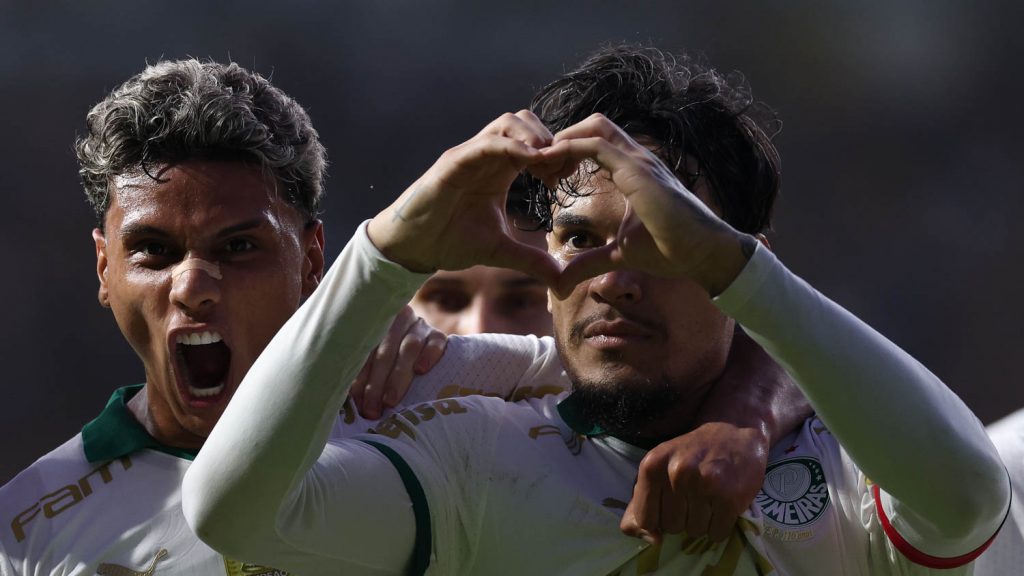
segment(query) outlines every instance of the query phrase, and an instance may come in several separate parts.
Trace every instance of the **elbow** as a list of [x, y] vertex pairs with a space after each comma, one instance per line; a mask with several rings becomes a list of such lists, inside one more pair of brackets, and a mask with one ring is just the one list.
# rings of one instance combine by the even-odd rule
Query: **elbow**
[[249, 522], [230, 511], [230, 502], [216, 491], [212, 484], [203, 480], [194, 465], [186, 474], [182, 486], [181, 506], [185, 520], [195, 535], [206, 544], [223, 555], [235, 558], [248, 558], [251, 551], [247, 549], [247, 543], [254, 541], [252, 527]]
[[946, 515], [940, 521], [941, 531], [948, 540], [981, 545], [994, 536], [1002, 524], [1008, 512], [1011, 499], [1011, 485], [1007, 471], [998, 457], [993, 455], [994, 460], [976, 468], [973, 478], [961, 485], [959, 493], [949, 498], [956, 503], [944, 508]]

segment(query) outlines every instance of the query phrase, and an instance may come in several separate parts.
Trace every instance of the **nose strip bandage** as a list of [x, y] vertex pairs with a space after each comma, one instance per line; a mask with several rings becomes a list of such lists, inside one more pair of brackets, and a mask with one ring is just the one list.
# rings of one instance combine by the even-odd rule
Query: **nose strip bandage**
[[215, 262], [210, 262], [199, 258], [191, 257], [184, 260], [171, 271], [172, 280], [176, 280], [177, 277], [190, 270], [202, 270], [211, 277], [217, 280], [223, 279], [220, 271], [219, 264]]

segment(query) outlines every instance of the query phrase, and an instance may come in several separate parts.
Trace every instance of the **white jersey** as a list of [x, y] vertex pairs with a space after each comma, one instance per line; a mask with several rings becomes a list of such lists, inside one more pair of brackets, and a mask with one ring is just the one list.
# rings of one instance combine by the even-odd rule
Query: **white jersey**
[[[184, 475], [196, 453], [159, 445], [132, 416], [124, 404], [143, 387], [139, 385], [117, 390], [101, 415], [65, 444], [47, 454], [0, 489], [0, 576], [172, 574], [183, 575], [267, 576], [287, 574], [281, 570], [226, 558], [196, 538], [182, 516], [180, 486]], [[517, 363], [498, 363], [485, 370], [475, 367], [475, 379], [464, 373], [466, 365], [441, 360], [431, 378], [420, 378], [403, 402], [410, 403], [472, 393], [516, 399], [562, 391], [519, 386], [530, 365], [526, 358]], [[376, 422], [361, 419], [351, 402], [347, 401], [330, 434], [337, 438], [365, 432]], [[471, 348], [503, 341], [503, 334], [455, 344]], [[476, 379], [488, 385], [470, 389], [449, 384]]]
[[1012, 576], [1024, 573], [1024, 409], [1017, 411], [989, 426], [989, 433], [1007, 468], [1013, 487], [1013, 498], [1009, 514], [999, 534], [990, 547], [976, 562], [976, 575], [981, 576]]
[[[185, 516], [221, 547], [307, 575], [336, 573], [340, 558], [360, 560], [370, 573], [399, 573], [411, 560], [412, 573], [444, 574], [673, 574], [928, 574], [933, 566], [946, 574], [969, 574], [969, 563], [995, 534], [1009, 504], [1008, 481], [982, 425], [947, 387], [904, 352], [791, 274], [767, 251], [759, 247], [742, 273], [715, 301], [792, 373], [829, 428], [815, 418], [774, 449], [761, 493], [726, 545], [675, 538], [656, 549], [619, 532], [619, 519], [630, 496], [642, 451], [606, 436], [585, 439], [575, 430], [590, 430], [573, 419], [572, 399], [549, 396], [511, 404], [480, 397], [436, 401], [399, 412], [357, 439], [328, 439], [328, 431], [347, 390], [337, 384], [356, 372], [369, 347], [424, 278], [386, 260], [367, 239], [364, 224], [307, 303], [285, 325], [250, 370], [183, 484]], [[505, 348], [449, 346], [444, 360], [468, 365], [462, 379], [449, 384], [474, 388], [502, 357], [533, 356], [527, 378], [535, 391], [566, 386], [552, 341], [532, 339]], [[243, 540], [232, 527], [239, 520], [253, 528]], [[873, 486], [859, 470], [866, 468], [889, 493]], [[239, 472], [253, 467], [267, 471], [259, 476]]]
[[[898, 545], [886, 534], [886, 518], [873, 487], [820, 420], [814, 417], [772, 449], [762, 490], [724, 543], [669, 535], [658, 547], [623, 535], [617, 526], [630, 498], [639, 463], [646, 451], [606, 435], [586, 436], [593, 427], [574, 416], [572, 396], [561, 395], [509, 405], [493, 399], [476, 397], [442, 400], [392, 415], [374, 428], [375, 434], [358, 437], [382, 450], [399, 470], [408, 470], [404, 479], [411, 494], [423, 494], [421, 502], [413, 497], [414, 508], [430, 518], [430, 546], [422, 544], [413, 565], [429, 565], [428, 574], [502, 574], [512, 565], [518, 575], [556, 573], [569, 575], [712, 574], [751, 576], [770, 574], [886, 574], [903, 575], [934, 574], [928, 565], [954, 567], [937, 573], [952, 576], [972, 573], [966, 559], [934, 559], [908, 545], [897, 534]], [[551, 339], [544, 339], [547, 354], [555, 356]], [[562, 375], [552, 372], [547, 383]]]

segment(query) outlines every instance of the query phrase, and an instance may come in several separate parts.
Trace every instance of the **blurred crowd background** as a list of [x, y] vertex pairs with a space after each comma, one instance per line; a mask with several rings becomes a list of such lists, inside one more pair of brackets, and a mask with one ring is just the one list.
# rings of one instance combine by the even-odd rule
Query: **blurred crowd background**
[[917, 357], [955, 389], [986, 423], [1024, 405], [1024, 328], [1024, 280], [1022, 236], [1024, 149], [1021, 5], [1007, 2], [900, 1], [582, 1], [548, 2], [389, 1], [313, 2], [181, 0], [174, 2], [0, 0], [0, 186], [9, 208], [2, 228], [4, 261], [0, 300], [8, 318], [0, 335], [3, 374], [0, 378], [0, 484], [72, 435], [100, 411], [114, 388], [144, 380], [143, 370], [106, 310], [97, 305], [91, 211], [79, 186], [72, 144], [90, 106], [148, 62], [191, 56], [234, 61], [261, 72], [307, 107], [330, 154], [325, 220], [331, 261], [359, 223], [386, 205], [434, 161], [443, 150], [468, 138], [500, 113], [525, 107], [534, 91], [602, 43], [631, 41], [702, 54], [720, 70], [742, 70], [758, 98], [778, 109], [784, 127], [776, 139], [783, 161], [783, 195], [777, 207], [772, 245], [789, 267]]

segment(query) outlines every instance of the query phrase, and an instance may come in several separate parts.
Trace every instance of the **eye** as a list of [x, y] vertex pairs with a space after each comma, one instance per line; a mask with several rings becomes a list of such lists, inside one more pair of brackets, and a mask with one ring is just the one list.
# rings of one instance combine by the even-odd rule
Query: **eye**
[[566, 247], [573, 250], [584, 250], [594, 248], [599, 246], [603, 243], [600, 238], [588, 232], [581, 230], [568, 230], [562, 236], [561, 243]]
[[151, 256], [156, 257], [168, 255], [169, 251], [168, 247], [160, 242], [151, 241], [149, 242], [145, 242], [140, 245], [138, 249], [139, 252], [146, 256]]
[[245, 252], [253, 250], [255, 248], [255, 244], [246, 238], [233, 238], [228, 241], [226, 247], [227, 251], [233, 253]]
[[470, 300], [470, 296], [460, 291], [448, 290], [435, 290], [426, 294], [423, 299], [429, 304], [446, 313], [456, 313], [464, 309], [469, 306]]
[[546, 310], [547, 302], [547, 297], [546, 290], [542, 290], [525, 291], [506, 294], [501, 298], [498, 304], [499, 309], [505, 314], [509, 316], [520, 314], [531, 314], [538, 310]]

